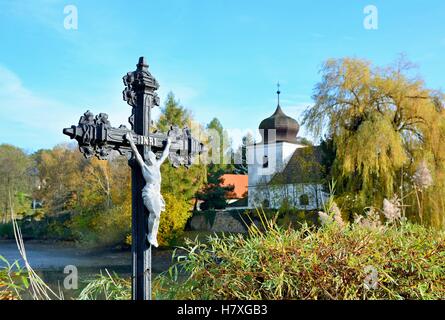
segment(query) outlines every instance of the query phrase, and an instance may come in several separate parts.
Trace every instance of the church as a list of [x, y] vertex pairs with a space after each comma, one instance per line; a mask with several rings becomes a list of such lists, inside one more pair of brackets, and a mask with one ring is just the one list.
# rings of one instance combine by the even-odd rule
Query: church
[[284, 113], [280, 105], [280, 92], [278, 89], [278, 102], [275, 112], [260, 123], [259, 130], [263, 140], [247, 147], [248, 179], [248, 186], [247, 208], [252, 209], [259, 207], [277, 209], [285, 206], [302, 210], [314, 210], [321, 209], [329, 196], [322, 181], [322, 152], [320, 146], [311, 146], [301, 143], [298, 135], [300, 127], [297, 121]]

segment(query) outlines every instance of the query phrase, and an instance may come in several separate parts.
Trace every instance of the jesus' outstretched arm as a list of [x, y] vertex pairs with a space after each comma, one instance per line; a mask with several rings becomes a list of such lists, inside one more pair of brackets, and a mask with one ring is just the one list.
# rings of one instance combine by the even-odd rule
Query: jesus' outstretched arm
[[168, 136], [166, 145], [159, 160], [160, 165], [161, 164], [166, 160], [168, 156], [170, 151], [171, 141], [170, 136], [169, 138]]
[[143, 159], [137, 149], [136, 145], [135, 145], [133, 140], [133, 136], [131, 133], [127, 133], [125, 136], [125, 137], [128, 141], [132, 149], [137, 161], [142, 168], [144, 165], [145, 164]]

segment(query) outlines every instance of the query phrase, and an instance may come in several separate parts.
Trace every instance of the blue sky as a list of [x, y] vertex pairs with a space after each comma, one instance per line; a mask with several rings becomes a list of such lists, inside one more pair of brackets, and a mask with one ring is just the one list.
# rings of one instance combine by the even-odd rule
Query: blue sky
[[[235, 130], [232, 136], [236, 145], [242, 130], [256, 130], [260, 121], [274, 111], [276, 104], [276, 83], [280, 80], [282, 93], [282, 106], [285, 112], [298, 119], [305, 108], [312, 103], [311, 98], [313, 87], [321, 77], [318, 72], [322, 62], [327, 59], [348, 56], [366, 58], [379, 65], [389, 64], [402, 52], [419, 65], [419, 71], [430, 88], [445, 89], [445, 1], [425, 1], [324, 0], [298, 1], [233, 0], [99, 1], [31, 1], [0, 0], [0, 115], [2, 122], [0, 129], [0, 143], [11, 143], [31, 151], [69, 141], [61, 132], [62, 128], [74, 124], [85, 110], [108, 113], [113, 125], [125, 124], [130, 109], [121, 99], [122, 75], [133, 70], [139, 56], [146, 55], [152, 73], [160, 83], [160, 94], [162, 102], [169, 91], [173, 91], [182, 104], [191, 110], [198, 121], [205, 124], [217, 116], [226, 128]], [[364, 7], [371, 4], [378, 8], [378, 30], [367, 30], [363, 27]], [[64, 6], [73, 4], [78, 8], [78, 30], [64, 29]]]

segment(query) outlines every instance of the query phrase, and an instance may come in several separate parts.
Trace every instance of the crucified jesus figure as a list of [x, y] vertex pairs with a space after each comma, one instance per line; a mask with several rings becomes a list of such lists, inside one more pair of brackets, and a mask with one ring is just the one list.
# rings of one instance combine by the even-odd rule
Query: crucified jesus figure
[[161, 194], [161, 177], [160, 168], [162, 164], [168, 157], [171, 144], [171, 139], [167, 137], [167, 142], [165, 148], [162, 153], [161, 157], [157, 159], [155, 154], [150, 150], [148, 153], [148, 158], [145, 162], [138, 151], [133, 139], [132, 133], [127, 133], [125, 137], [128, 141], [134, 153], [136, 159], [141, 168], [146, 184], [142, 190], [143, 203], [149, 212], [148, 223], [148, 230], [147, 241], [153, 246], [158, 247], [157, 236], [161, 212], [165, 210], [165, 202]]

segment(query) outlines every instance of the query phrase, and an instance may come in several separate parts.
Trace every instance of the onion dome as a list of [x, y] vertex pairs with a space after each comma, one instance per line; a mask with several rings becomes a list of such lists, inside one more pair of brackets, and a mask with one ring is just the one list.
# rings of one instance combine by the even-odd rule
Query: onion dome
[[[280, 142], [297, 143], [297, 137], [299, 130], [300, 126], [296, 120], [286, 115], [282, 110], [280, 106], [280, 102], [279, 98], [280, 96], [279, 83], [277, 92], [278, 98], [278, 104], [274, 114], [267, 118], [262, 121], [259, 126], [260, 132], [262, 136], [264, 144]], [[270, 134], [271, 141], [268, 139]], [[274, 133], [275, 131], [275, 140], [274, 137]], [[270, 130], [276, 130], [274, 131], [268, 131]]]

